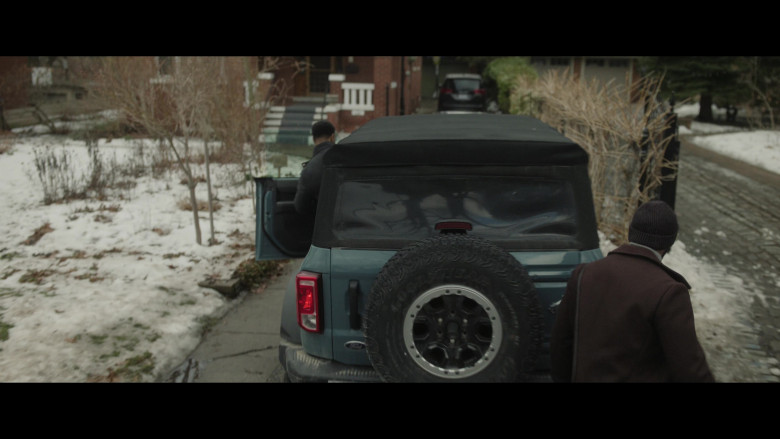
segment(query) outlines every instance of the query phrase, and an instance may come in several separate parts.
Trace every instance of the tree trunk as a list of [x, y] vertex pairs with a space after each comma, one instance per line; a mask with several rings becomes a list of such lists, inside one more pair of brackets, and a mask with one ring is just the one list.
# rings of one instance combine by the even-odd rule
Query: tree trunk
[[190, 200], [192, 207], [196, 237], [196, 242], [198, 245], [202, 245], [201, 233], [200, 224], [199, 226], [198, 205], [195, 190], [196, 185], [191, 175], [188, 175], [188, 186], [190, 194]]
[[713, 120], [712, 105], [713, 101], [711, 93], [703, 93], [700, 97], [700, 110], [699, 114], [696, 119], [701, 122], [712, 122]]
[[216, 244], [213, 215], [214, 210], [212, 192], [210, 173], [210, 165], [208, 141], [204, 141], [204, 149], [206, 172], [208, 202], [209, 213], [210, 233], [209, 245]]
[[176, 158], [180, 168], [184, 173], [187, 179], [187, 184], [190, 194], [190, 203], [192, 208], [196, 238], [196, 242], [198, 245], [202, 245], [201, 232], [198, 213], [198, 207], [195, 189], [197, 184], [195, 180], [192, 172], [185, 160], [189, 155], [188, 138], [184, 138], [184, 156], [181, 155], [176, 148], [173, 137], [168, 136], [168, 143]]

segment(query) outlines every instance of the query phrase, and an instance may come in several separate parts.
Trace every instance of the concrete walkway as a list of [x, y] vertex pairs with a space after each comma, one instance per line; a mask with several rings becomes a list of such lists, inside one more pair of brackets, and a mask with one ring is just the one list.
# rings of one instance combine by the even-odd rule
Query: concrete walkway
[[284, 373], [278, 359], [279, 334], [283, 296], [291, 275], [297, 271], [301, 260], [294, 260], [286, 263], [281, 274], [275, 278], [263, 289], [255, 293], [249, 293], [206, 334], [200, 344], [192, 353], [187, 360], [168, 376], [164, 381], [169, 382], [207, 383], [283, 383]]

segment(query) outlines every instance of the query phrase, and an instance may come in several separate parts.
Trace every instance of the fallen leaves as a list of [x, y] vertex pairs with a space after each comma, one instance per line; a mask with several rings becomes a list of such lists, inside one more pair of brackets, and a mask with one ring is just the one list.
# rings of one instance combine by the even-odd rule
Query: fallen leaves
[[33, 234], [20, 244], [27, 245], [33, 245], [39, 241], [44, 235], [53, 231], [49, 223], [47, 223], [35, 230]]
[[21, 276], [18, 281], [21, 283], [33, 283], [37, 285], [41, 285], [46, 278], [56, 273], [56, 271], [48, 269], [38, 270], [30, 270], [28, 269], [26, 273]]

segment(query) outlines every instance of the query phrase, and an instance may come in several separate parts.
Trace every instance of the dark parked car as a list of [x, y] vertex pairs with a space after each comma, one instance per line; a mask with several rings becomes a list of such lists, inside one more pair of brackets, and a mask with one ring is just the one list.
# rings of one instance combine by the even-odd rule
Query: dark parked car
[[476, 74], [451, 74], [446, 75], [443, 83], [439, 90], [438, 99], [438, 112], [453, 111], [466, 111], [481, 112], [486, 110], [487, 104], [486, 90], [483, 83], [481, 76]]
[[554, 318], [553, 307], [561, 298], [573, 267], [601, 258], [585, 150], [539, 120], [520, 116], [473, 113], [416, 115], [380, 118], [369, 122], [325, 153], [322, 185], [316, 218], [298, 216], [292, 204], [297, 178], [257, 178], [256, 259], [304, 258], [295, 279], [291, 279], [283, 304], [279, 358], [290, 381], [536, 381], [549, 376], [549, 338]]

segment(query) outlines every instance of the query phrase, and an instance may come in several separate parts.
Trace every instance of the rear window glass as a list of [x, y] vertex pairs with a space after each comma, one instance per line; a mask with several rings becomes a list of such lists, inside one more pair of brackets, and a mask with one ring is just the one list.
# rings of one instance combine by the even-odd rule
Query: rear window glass
[[447, 79], [445, 87], [453, 89], [455, 93], [460, 92], [470, 92], [475, 90], [481, 88], [480, 80], [476, 79]]
[[471, 222], [473, 234], [494, 240], [516, 240], [541, 234], [551, 234], [571, 237], [577, 234], [575, 198], [571, 185], [568, 181], [522, 177], [448, 176], [405, 176], [401, 178], [369, 178], [342, 182], [339, 186], [334, 213], [333, 232], [338, 240], [360, 239], [424, 239], [435, 234], [434, 226], [439, 221], [455, 219]]

